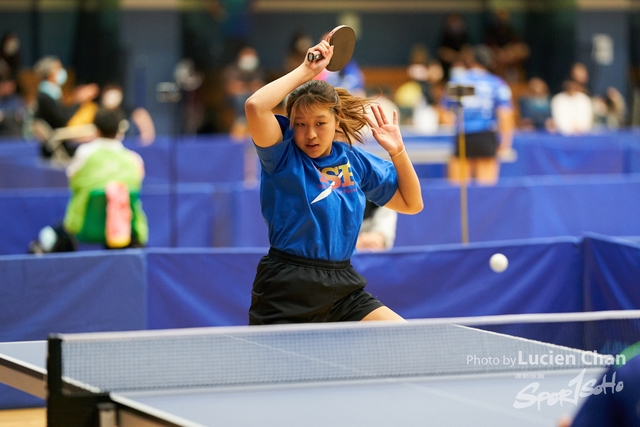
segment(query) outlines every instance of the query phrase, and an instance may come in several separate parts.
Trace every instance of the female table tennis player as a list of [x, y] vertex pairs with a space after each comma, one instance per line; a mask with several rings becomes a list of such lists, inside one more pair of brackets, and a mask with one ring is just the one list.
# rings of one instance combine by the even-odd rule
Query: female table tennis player
[[[249, 312], [250, 324], [262, 324], [403, 319], [364, 290], [366, 280], [353, 269], [350, 263], [363, 217], [366, 199], [406, 214], [419, 213], [423, 206], [419, 181], [405, 150], [395, 111], [391, 122], [377, 105], [371, 105], [374, 118], [368, 118], [365, 111], [370, 102], [314, 78], [327, 66], [333, 54], [333, 47], [325, 40], [308, 51], [322, 53], [321, 59], [310, 62], [308, 58], [294, 70], [258, 90], [247, 100], [245, 107], [249, 130], [257, 150], [261, 165], [261, 208], [269, 230], [270, 251], [260, 260], [253, 286], [251, 306]], [[391, 160], [384, 160], [351, 145], [354, 140], [362, 142], [361, 130], [369, 123], [375, 139], [389, 154]], [[286, 117], [276, 116], [271, 111], [286, 98]]]

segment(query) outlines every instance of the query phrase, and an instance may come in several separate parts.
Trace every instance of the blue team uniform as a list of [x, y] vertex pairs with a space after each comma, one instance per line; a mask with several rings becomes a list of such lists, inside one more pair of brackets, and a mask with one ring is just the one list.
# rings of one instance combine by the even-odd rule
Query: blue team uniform
[[335, 87], [340, 87], [345, 89], [352, 93], [356, 91], [365, 91], [365, 83], [364, 76], [362, 72], [354, 59], [350, 60], [342, 70], [333, 72], [328, 71], [324, 77], [325, 81]]
[[363, 218], [366, 198], [379, 205], [385, 205], [397, 191], [397, 173], [391, 161], [381, 159], [359, 148], [340, 142], [333, 142], [331, 154], [313, 160], [295, 145], [289, 119], [276, 115], [283, 133], [283, 141], [268, 148], [256, 147], [262, 168], [260, 197], [263, 215], [268, 225], [270, 246], [269, 254], [260, 260], [252, 289], [252, 296], [248, 322], [253, 325], [283, 323], [349, 321], [357, 321], [383, 305], [364, 289], [367, 280], [357, 273], [350, 264]]
[[256, 147], [262, 167], [260, 195], [263, 215], [269, 228], [269, 240], [272, 247], [287, 253], [307, 258], [337, 261], [348, 260], [354, 252], [357, 238], [363, 216], [366, 198], [383, 207], [397, 191], [397, 174], [392, 162], [381, 159], [357, 147], [334, 141], [330, 155], [314, 159], [310, 158], [295, 145], [288, 118], [277, 116], [283, 132], [284, 141], [267, 148]]
[[[464, 127], [465, 133], [474, 133], [497, 130], [497, 119], [496, 110], [500, 107], [505, 107], [512, 108], [512, 95], [509, 87], [504, 80], [488, 71], [476, 68], [472, 68], [463, 73], [453, 76], [448, 83], [475, 86], [475, 95], [461, 98], [464, 116]], [[445, 108], [452, 109], [456, 102], [450, 98], [446, 96], [443, 99], [443, 104]]]

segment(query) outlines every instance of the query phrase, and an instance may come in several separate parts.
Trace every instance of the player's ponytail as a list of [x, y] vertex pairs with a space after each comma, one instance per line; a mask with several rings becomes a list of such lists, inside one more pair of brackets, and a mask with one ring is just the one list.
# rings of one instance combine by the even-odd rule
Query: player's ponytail
[[351, 145], [354, 140], [363, 143], [362, 131], [367, 124], [366, 117], [366, 109], [370, 103], [367, 99], [354, 96], [342, 88], [335, 88], [326, 82], [318, 80], [312, 80], [295, 89], [287, 98], [286, 107], [286, 113], [289, 118], [295, 117], [297, 111], [307, 111], [316, 108], [326, 108], [332, 110], [336, 115], [338, 122], [338, 132], [342, 133], [347, 142]]
[[346, 137], [348, 143], [351, 144], [353, 139], [363, 144], [363, 139], [362, 130], [367, 126], [366, 113], [366, 108], [371, 104], [367, 99], [359, 97], [353, 95], [343, 88], [335, 88], [339, 101], [336, 107], [336, 113], [338, 117], [339, 123], [338, 127]]

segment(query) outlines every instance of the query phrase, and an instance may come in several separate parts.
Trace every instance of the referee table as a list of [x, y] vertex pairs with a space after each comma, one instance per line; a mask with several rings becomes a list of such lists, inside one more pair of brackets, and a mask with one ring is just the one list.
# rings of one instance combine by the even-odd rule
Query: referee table
[[[624, 319], [639, 312], [599, 312], [584, 320], [585, 313], [492, 316], [470, 318], [413, 320], [406, 323], [384, 322], [227, 327], [52, 335], [47, 341], [0, 343], [0, 382], [46, 399], [48, 427], [101, 426], [260, 426], [271, 427], [304, 426], [452, 426], [483, 425], [495, 427], [520, 426], [555, 426], [561, 417], [574, 415], [588, 395], [603, 392], [621, 392], [622, 383], [603, 376], [610, 357], [590, 350], [552, 343], [560, 341], [601, 346], [602, 335], [626, 345], [638, 337], [638, 319]], [[526, 336], [546, 336], [551, 342], [543, 342]]]

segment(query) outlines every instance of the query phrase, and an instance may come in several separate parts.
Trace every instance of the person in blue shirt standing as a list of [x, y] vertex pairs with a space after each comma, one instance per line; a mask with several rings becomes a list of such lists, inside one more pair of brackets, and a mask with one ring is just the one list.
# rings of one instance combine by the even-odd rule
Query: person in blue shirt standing
[[[403, 320], [400, 316], [365, 291], [366, 280], [352, 268], [349, 260], [354, 251], [367, 199], [402, 213], [413, 214], [421, 211], [423, 204], [419, 181], [404, 147], [396, 113], [389, 120], [379, 106], [372, 104], [374, 119], [367, 118], [366, 111], [370, 101], [352, 95], [347, 91], [314, 78], [325, 69], [333, 54], [333, 46], [323, 41], [307, 51], [322, 54], [322, 58], [311, 63], [307, 59], [291, 72], [259, 89], [247, 100], [245, 107], [248, 126], [261, 163], [261, 208], [269, 230], [270, 251], [260, 262], [253, 285], [249, 324], [261, 324], [375, 320]], [[363, 142], [362, 130], [369, 124], [374, 137], [390, 156], [390, 160], [384, 160], [352, 145], [353, 141]], [[277, 116], [271, 111], [286, 98], [286, 116]]]
[[[504, 80], [488, 71], [492, 58], [490, 48], [480, 45], [465, 52], [463, 56], [467, 71], [452, 77], [448, 83], [474, 87], [475, 95], [461, 97], [466, 150], [467, 166], [464, 178], [461, 173], [457, 140], [455, 152], [448, 165], [448, 177], [452, 182], [473, 179], [479, 184], [488, 185], [496, 185], [499, 174], [499, 155], [501, 151], [507, 151], [511, 149], [514, 125], [511, 89]], [[450, 110], [457, 109], [457, 101], [448, 96], [443, 96], [444, 107]]]

